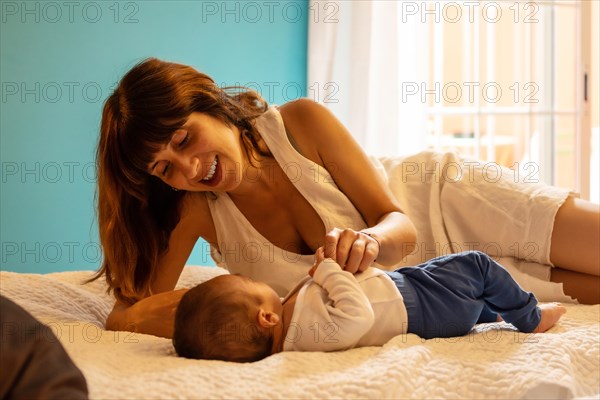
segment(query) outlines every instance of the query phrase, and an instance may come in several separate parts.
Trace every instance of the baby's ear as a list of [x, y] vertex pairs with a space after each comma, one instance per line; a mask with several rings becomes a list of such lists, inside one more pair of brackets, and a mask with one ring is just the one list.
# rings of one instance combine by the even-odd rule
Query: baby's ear
[[271, 328], [275, 326], [279, 323], [280, 319], [277, 314], [271, 311], [266, 311], [261, 308], [257, 314], [257, 321], [260, 326], [264, 328]]

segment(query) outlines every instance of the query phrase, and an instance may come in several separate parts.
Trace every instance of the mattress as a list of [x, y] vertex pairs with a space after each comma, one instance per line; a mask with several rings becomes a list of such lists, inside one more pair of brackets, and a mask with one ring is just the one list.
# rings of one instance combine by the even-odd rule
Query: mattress
[[[104, 330], [104, 322], [113, 305], [113, 298], [106, 294], [106, 284], [101, 280], [88, 284], [81, 284], [93, 271], [62, 272], [43, 275], [5, 272], [0, 272], [0, 293], [14, 301], [52, 329], [72, 359], [85, 375], [91, 398], [375, 398], [427, 399], [431, 398], [530, 399], [600, 398], [600, 306], [566, 304], [567, 312], [557, 325], [544, 334], [522, 334], [506, 323], [480, 324], [464, 337], [424, 340], [412, 334], [399, 335], [381, 347], [368, 347], [333, 353], [310, 352], [304, 353], [291, 352], [275, 354], [259, 362], [240, 364], [218, 361], [191, 360], [177, 357], [170, 340], [143, 334]], [[191, 287], [207, 279], [228, 272], [216, 267], [185, 266], [177, 288]]]

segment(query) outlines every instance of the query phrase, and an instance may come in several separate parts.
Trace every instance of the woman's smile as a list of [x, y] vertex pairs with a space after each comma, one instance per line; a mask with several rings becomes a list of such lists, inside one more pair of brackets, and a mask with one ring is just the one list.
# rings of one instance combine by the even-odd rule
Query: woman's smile
[[[216, 118], [202, 113], [192, 113], [181, 129], [174, 133], [169, 143], [156, 154], [154, 163], [150, 167], [150, 172], [175, 189], [198, 191], [209, 190], [218, 186], [220, 190], [231, 190], [236, 189], [239, 179], [229, 179], [228, 175], [237, 176], [239, 172], [237, 166], [243, 163], [241, 147], [238, 130], [229, 126]], [[230, 174], [232, 165], [236, 166], [234, 174]]]
[[220, 181], [222, 176], [222, 169], [219, 163], [218, 155], [217, 157], [216, 155], [205, 177], [198, 182], [204, 185], [213, 187], [217, 185]]

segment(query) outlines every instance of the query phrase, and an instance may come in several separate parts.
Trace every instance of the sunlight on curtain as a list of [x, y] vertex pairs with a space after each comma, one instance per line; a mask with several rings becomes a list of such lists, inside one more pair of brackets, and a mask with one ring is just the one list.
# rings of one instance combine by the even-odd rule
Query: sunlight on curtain
[[597, 160], [597, 155], [590, 156], [591, 129], [589, 113], [590, 102], [583, 97], [584, 75], [588, 70], [590, 2], [564, 1], [459, 2], [396, 0], [350, 1], [312, 0], [310, 4], [308, 64], [309, 96], [329, 107], [348, 128], [368, 154], [378, 156], [398, 156], [412, 154], [428, 148], [443, 151], [455, 151], [464, 156], [492, 162], [514, 169], [530, 179], [573, 189], [588, 199], [590, 184], [590, 161]]
[[427, 117], [426, 106], [419, 96], [406, 96], [406, 90], [426, 80], [428, 71], [426, 52], [428, 43], [427, 26], [416, 19], [399, 24], [400, 12], [400, 3], [393, 1], [311, 1], [309, 21], [308, 75], [309, 95], [329, 108], [346, 126], [368, 154], [378, 156], [411, 154], [426, 148]]

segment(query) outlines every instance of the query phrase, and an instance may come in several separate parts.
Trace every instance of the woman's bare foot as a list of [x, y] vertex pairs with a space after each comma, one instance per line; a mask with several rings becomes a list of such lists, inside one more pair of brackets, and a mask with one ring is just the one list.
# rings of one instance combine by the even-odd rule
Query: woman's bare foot
[[542, 304], [538, 306], [541, 310], [541, 320], [539, 324], [533, 333], [541, 333], [546, 331], [552, 327], [561, 317], [562, 315], [566, 313], [566, 308], [560, 303], [555, 302], [553, 303]]

